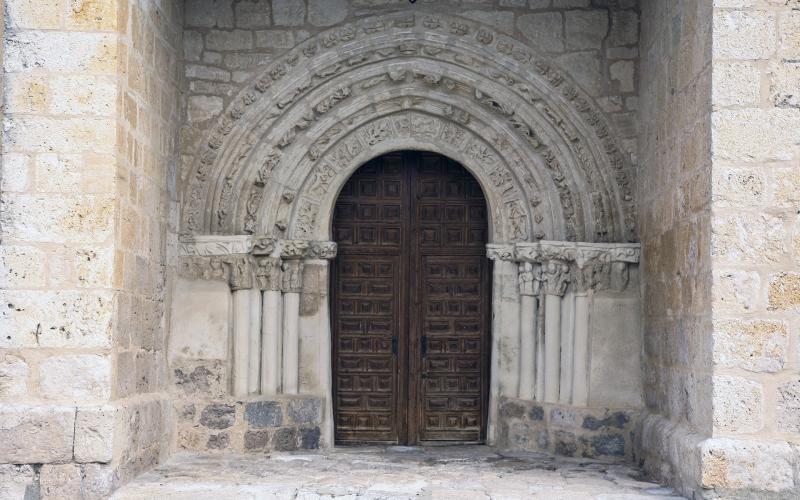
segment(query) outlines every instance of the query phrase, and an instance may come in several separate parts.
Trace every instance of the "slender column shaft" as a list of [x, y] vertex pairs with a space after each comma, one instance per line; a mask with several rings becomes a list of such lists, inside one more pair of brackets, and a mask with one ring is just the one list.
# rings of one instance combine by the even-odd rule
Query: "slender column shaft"
[[283, 393], [288, 394], [298, 394], [299, 386], [299, 309], [300, 293], [289, 292], [284, 294], [283, 299], [284, 304], [283, 315], [283, 332], [284, 336], [283, 343]]
[[261, 394], [273, 395], [280, 392], [280, 381], [282, 354], [281, 350], [282, 302], [281, 292], [277, 290], [263, 290], [262, 324], [262, 356], [261, 379]]
[[251, 289], [247, 291], [250, 304], [249, 309], [249, 317], [247, 337], [248, 337], [248, 346], [247, 350], [248, 366], [247, 381], [248, 379], [248, 394], [255, 394], [259, 393], [260, 378], [260, 365], [261, 343], [260, 327], [261, 323], [261, 292], [257, 289]]
[[589, 354], [589, 299], [587, 295], [583, 294], [578, 294], [575, 298], [575, 324], [573, 386], [573, 404], [580, 406], [586, 406], [588, 403], [588, 376]]
[[545, 348], [544, 323], [541, 313], [536, 319], [536, 368], [535, 391], [535, 399], [538, 401], [543, 401], [545, 392]]
[[559, 390], [559, 402], [563, 404], [570, 404], [572, 396], [572, 390], [574, 359], [574, 294], [568, 293], [562, 300], [562, 304], [561, 313], [562, 317], [561, 330], [561, 370]]
[[522, 295], [521, 300], [520, 318], [521, 328], [521, 345], [520, 382], [519, 397], [523, 399], [533, 399], [535, 395], [535, 373], [536, 369], [535, 360], [537, 304], [536, 296], [528, 295]]
[[248, 356], [250, 325], [251, 317], [250, 313], [251, 301], [249, 290], [243, 289], [233, 291], [233, 392], [234, 396], [243, 396], [248, 394], [248, 377], [249, 363]]
[[550, 403], [558, 402], [559, 396], [560, 371], [561, 327], [561, 297], [553, 294], [545, 294], [545, 301], [545, 388], [544, 401]]

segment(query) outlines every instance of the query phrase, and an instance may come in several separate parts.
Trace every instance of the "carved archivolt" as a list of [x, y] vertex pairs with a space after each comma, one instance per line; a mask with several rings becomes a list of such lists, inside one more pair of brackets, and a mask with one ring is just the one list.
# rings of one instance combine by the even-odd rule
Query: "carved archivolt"
[[276, 61], [242, 91], [200, 147], [184, 195], [183, 232], [198, 234], [263, 233], [280, 238], [329, 239], [330, 213], [340, 186], [359, 165], [382, 152], [405, 148], [424, 149], [449, 155], [469, 169], [484, 187], [492, 216], [493, 241], [535, 241], [543, 238], [576, 241], [635, 241], [636, 233], [630, 166], [606, 123], [589, 98], [559, 70], [518, 41], [472, 21], [440, 15], [403, 13], [368, 19], [327, 31], [298, 45]]

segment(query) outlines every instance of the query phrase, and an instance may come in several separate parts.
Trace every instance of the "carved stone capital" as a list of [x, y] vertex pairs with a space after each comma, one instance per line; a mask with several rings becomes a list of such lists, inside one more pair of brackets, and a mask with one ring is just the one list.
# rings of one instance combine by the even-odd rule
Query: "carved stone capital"
[[544, 282], [545, 294], [552, 295], [563, 296], [570, 281], [570, 268], [565, 261], [556, 259], [552, 259], [543, 265]]
[[497, 261], [514, 261], [514, 244], [487, 244], [487, 256], [490, 260]]
[[254, 275], [252, 261], [250, 255], [237, 255], [231, 257], [226, 261], [230, 269], [229, 281], [232, 291], [244, 289], [250, 289], [254, 287]]
[[335, 258], [337, 253], [337, 243], [332, 241], [312, 241], [308, 250], [307, 258], [312, 259], [317, 259], [330, 260]]
[[254, 237], [252, 241], [252, 253], [257, 256], [264, 255], [271, 255], [274, 251], [278, 242], [275, 238], [267, 237]]
[[529, 243], [519, 243], [515, 244], [515, 252], [516, 260], [522, 262], [539, 263], [542, 261], [541, 254], [541, 248], [539, 243]]
[[519, 264], [519, 273], [518, 278], [520, 294], [530, 296], [536, 296], [540, 294], [543, 279], [541, 266], [528, 262], [523, 262]]
[[255, 259], [256, 265], [255, 272], [255, 276], [258, 286], [261, 290], [280, 291], [282, 287], [282, 272], [281, 268], [282, 264], [281, 259], [276, 257], [258, 257]]
[[178, 272], [179, 276], [189, 279], [194, 279], [217, 280], [227, 282], [229, 281], [229, 268], [220, 256], [184, 256], [180, 258]]
[[252, 247], [252, 242], [249, 236], [239, 235], [197, 235], [190, 237], [185, 237], [179, 243], [179, 254], [185, 256], [201, 256], [224, 255], [239, 254], [248, 253]]
[[301, 259], [305, 257], [308, 251], [310, 244], [310, 242], [306, 240], [301, 240], [296, 239], [292, 240], [280, 240], [280, 256], [284, 259]]
[[282, 269], [282, 284], [281, 288], [284, 293], [300, 293], [302, 289], [302, 276], [304, 265], [303, 259], [284, 260], [281, 267]]

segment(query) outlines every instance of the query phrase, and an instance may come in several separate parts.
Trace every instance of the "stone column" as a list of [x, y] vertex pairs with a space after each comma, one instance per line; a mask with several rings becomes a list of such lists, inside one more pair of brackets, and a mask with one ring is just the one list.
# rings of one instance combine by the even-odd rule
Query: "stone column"
[[302, 287], [303, 260], [305, 256], [309, 245], [308, 241], [296, 240], [282, 240], [281, 258], [283, 258], [282, 271], [283, 313], [283, 326], [282, 389], [284, 394], [298, 394], [299, 390], [299, 317], [300, 295]]
[[545, 330], [544, 335], [545, 365], [544, 402], [555, 403], [559, 401], [559, 390], [561, 366], [561, 301], [567, 287], [569, 278], [569, 266], [561, 260], [549, 260], [544, 269], [545, 278]]
[[571, 402], [574, 406], [588, 406], [589, 370], [589, 327], [590, 291], [594, 285], [594, 272], [595, 264], [600, 264], [602, 269], [602, 257], [605, 253], [589, 248], [580, 248], [577, 254], [576, 262], [574, 302], [574, 339], [572, 388]]
[[272, 395], [280, 393], [281, 373], [282, 318], [281, 273], [281, 259], [276, 257], [261, 257], [256, 260], [257, 264], [256, 276], [262, 291], [261, 346], [261, 394]]
[[519, 398], [532, 400], [535, 396], [537, 362], [536, 341], [538, 317], [538, 296], [541, 280], [541, 267], [531, 262], [521, 262], [519, 268], [520, 313], [520, 369]]
[[260, 340], [257, 332], [260, 321], [260, 292], [254, 288], [254, 281], [250, 255], [239, 255], [231, 258], [229, 262], [230, 270], [230, 284], [233, 295], [233, 367], [232, 372], [234, 396], [242, 396], [252, 393], [258, 392], [258, 362], [251, 362], [251, 356], [258, 359]]

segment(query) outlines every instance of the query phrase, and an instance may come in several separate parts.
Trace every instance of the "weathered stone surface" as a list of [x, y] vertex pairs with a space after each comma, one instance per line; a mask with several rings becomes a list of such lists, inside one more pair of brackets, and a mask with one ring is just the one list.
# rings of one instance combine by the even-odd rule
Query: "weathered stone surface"
[[224, 364], [217, 360], [208, 361], [190, 362], [185, 365], [173, 362], [173, 384], [183, 395], [196, 395], [201, 394], [206, 397], [217, 398], [221, 397], [227, 393], [227, 389], [224, 376], [225, 368]]
[[766, 110], [759, 109], [729, 110], [714, 112], [712, 116], [712, 123], [714, 132], [713, 153], [715, 159], [748, 162], [790, 160], [794, 154], [793, 145], [800, 140], [800, 118], [794, 110], [777, 108]]
[[276, 430], [273, 436], [272, 445], [273, 449], [280, 451], [292, 451], [297, 449], [297, 430], [293, 428], [281, 428]]
[[629, 416], [622, 412], [616, 412], [600, 419], [590, 415], [585, 417], [583, 420], [582, 427], [591, 430], [597, 430], [603, 428], [612, 428], [623, 429], [629, 421]]
[[741, 62], [721, 62], [716, 65], [713, 72], [713, 92], [712, 97], [715, 103], [720, 106], [753, 106], [757, 104], [760, 94], [760, 86], [761, 72], [755, 63], [751, 61], [743, 61]]
[[252, 32], [245, 30], [234, 30], [230, 31], [216, 30], [212, 30], [205, 36], [205, 47], [210, 50], [223, 51], [250, 50], [253, 45], [253, 37]]
[[308, 0], [308, 20], [312, 25], [322, 27], [331, 26], [339, 23], [345, 19], [348, 13], [348, 6], [346, 0]]
[[714, 426], [716, 430], [746, 433], [759, 431], [763, 425], [763, 390], [760, 384], [740, 377], [726, 376], [715, 376], [713, 380], [713, 390]]
[[111, 461], [113, 457], [114, 435], [114, 427], [117, 414], [116, 408], [110, 405], [99, 407], [78, 407], [76, 415], [75, 432], [74, 457], [77, 462], [99, 462], [106, 463]]
[[504, 12], [480, 10], [469, 10], [459, 14], [462, 16], [493, 27], [501, 31], [513, 33], [514, 19], [513, 13], [509, 12]]
[[583, 11], [577, 10], [575, 11], [569, 11], [565, 13], [566, 38], [566, 46], [568, 50], [597, 49], [601, 48], [603, 41], [608, 34], [608, 12], [604, 10]]
[[594, 456], [619, 457], [625, 456], [625, 441], [624, 437], [618, 434], [605, 434], [596, 436], [591, 439], [591, 448]]
[[40, 492], [42, 500], [57, 500], [81, 497], [81, 467], [77, 464], [44, 464], [40, 470]]
[[207, 406], [202, 410], [200, 417], [200, 422], [203, 426], [214, 429], [225, 429], [231, 427], [235, 422], [235, 406], [231, 405], [215, 403]]
[[251, 451], [264, 450], [268, 448], [270, 435], [268, 431], [247, 431], [244, 435], [244, 444], [245, 450]]
[[769, 279], [769, 291], [768, 299], [769, 309], [776, 310], [795, 310], [800, 309], [800, 273], [779, 273], [771, 275]]
[[635, 90], [635, 84], [634, 80], [635, 74], [635, 64], [631, 61], [616, 61], [609, 68], [610, 76], [612, 80], [618, 82], [620, 92], [631, 92]]
[[51, 357], [42, 362], [39, 369], [40, 392], [43, 397], [56, 400], [64, 400], [69, 399], [78, 401], [107, 400], [111, 393], [111, 367], [108, 357], [96, 355], [69, 355]]
[[75, 411], [74, 407], [50, 406], [31, 406], [16, 404], [0, 404], [0, 455], [7, 461], [20, 464], [31, 463], [41, 463], [64, 462], [72, 459], [75, 418]]
[[786, 382], [778, 387], [776, 407], [777, 418], [776, 422], [779, 429], [783, 432], [800, 432], [800, 380], [795, 379]]
[[263, 401], [259, 402], [247, 403], [245, 407], [245, 419], [252, 428], [280, 427], [283, 423], [283, 414], [282, 409], [279, 403], [274, 401]]
[[304, 399], [293, 399], [289, 401], [287, 412], [292, 421], [298, 424], [307, 424], [320, 422], [321, 416], [321, 400], [314, 398], [306, 398]]
[[187, 26], [196, 27], [207, 27], [232, 28], [234, 25], [234, 20], [232, 6], [232, 2], [224, 0], [187, 0], [185, 7], [186, 17], [185, 22]]
[[29, 367], [23, 358], [9, 354], [5, 354], [0, 359], [0, 400], [7, 401], [15, 401], [24, 396], [28, 393], [28, 389]]
[[305, 4], [303, 0], [273, 0], [272, 4], [273, 14], [273, 19], [276, 26], [299, 26], [303, 24], [305, 19], [306, 9]]
[[715, 57], [730, 59], [756, 59], [768, 57], [775, 49], [776, 34], [775, 29], [775, 14], [764, 11], [735, 11], [719, 11], [714, 14], [714, 25], [713, 48]]
[[608, 45], [612, 47], [628, 45], [636, 45], [639, 39], [639, 17], [635, 10], [623, 10], [621, 11], [615, 10], [611, 12], [610, 28], [607, 40]]
[[254, 28], [261, 28], [271, 25], [271, 9], [269, 0], [252, 0], [244, 2], [235, 3], [235, 11], [236, 27], [245, 29]]
[[724, 496], [727, 496], [736, 490], [770, 493], [789, 494], [795, 486], [793, 476], [793, 451], [786, 442], [759, 442], [720, 438], [706, 440], [701, 444], [702, 468], [702, 487], [713, 488]]
[[207, 448], [210, 450], [223, 450], [229, 447], [230, 441], [230, 437], [228, 433], [220, 433], [218, 434], [213, 434], [209, 436], [207, 444]]
[[519, 16], [517, 20], [517, 27], [520, 31], [531, 43], [534, 46], [545, 52], [562, 52], [564, 49], [564, 35], [562, 14], [558, 13], [537, 13], [533, 14], [527, 14]]
[[187, 113], [189, 121], [193, 123], [206, 121], [216, 116], [222, 112], [223, 108], [223, 103], [222, 98], [206, 96], [191, 96], [189, 100]]
[[761, 214], [756, 215], [742, 214], [729, 217], [717, 217], [713, 223], [712, 244], [712, 254], [730, 262], [778, 262], [783, 259], [788, 251], [784, 218]]
[[786, 360], [788, 348], [788, 334], [786, 322], [757, 320], [752, 321], [736, 320], [715, 321], [714, 361], [718, 364], [729, 367], [736, 367], [758, 372], [776, 372], [782, 369]]
[[311, 428], [300, 428], [300, 449], [318, 449], [320, 446], [320, 440], [321, 432], [319, 427], [315, 427]]
[[32, 465], [0, 464], [0, 498], [17, 499], [35, 499], [40, 497], [37, 475]]

